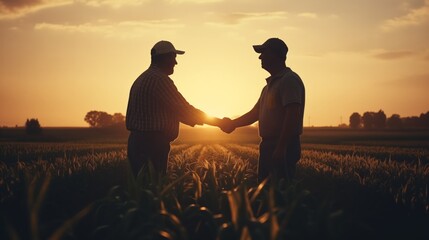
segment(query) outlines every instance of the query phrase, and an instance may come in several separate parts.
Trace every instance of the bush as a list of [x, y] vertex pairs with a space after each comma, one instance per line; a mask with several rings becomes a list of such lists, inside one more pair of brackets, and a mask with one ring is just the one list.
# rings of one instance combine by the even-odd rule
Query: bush
[[36, 135], [41, 134], [42, 130], [41, 126], [38, 120], [39, 119], [27, 119], [25, 126], [26, 128], [26, 133], [32, 135]]

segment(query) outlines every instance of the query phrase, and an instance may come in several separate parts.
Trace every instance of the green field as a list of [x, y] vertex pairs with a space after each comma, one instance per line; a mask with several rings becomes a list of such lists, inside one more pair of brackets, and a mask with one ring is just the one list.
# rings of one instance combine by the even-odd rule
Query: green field
[[1, 216], [0, 239], [258, 239], [429, 239], [429, 130], [403, 131], [382, 131], [372, 132], [330, 128], [306, 128], [302, 137], [303, 145], [302, 158], [298, 165], [296, 181], [290, 183], [270, 181], [257, 184], [255, 180], [257, 165], [259, 141], [256, 128], [240, 129], [229, 136], [213, 128], [182, 129], [181, 135], [173, 144], [168, 167], [168, 177], [160, 178], [149, 169], [136, 181], [130, 178], [126, 154], [127, 132], [77, 128], [45, 128], [42, 136], [26, 136], [22, 129], [0, 129], [0, 190]]

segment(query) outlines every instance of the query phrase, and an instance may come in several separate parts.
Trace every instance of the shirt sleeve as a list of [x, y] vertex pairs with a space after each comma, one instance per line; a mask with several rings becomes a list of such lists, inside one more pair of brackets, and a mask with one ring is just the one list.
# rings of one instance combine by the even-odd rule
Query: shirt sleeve
[[[252, 115], [259, 116], [260, 105], [261, 97], [261, 95], [258, 100], [252, 109], [251, 108]], [[265, 88], [261, 91], [263, 92]], [[261, 94], [262, 96], [262, 93]]]
[[294, 103], [303, 104], [303, 93], [304, 95], [303, 89], [300, 82], [301, 80], [295, 76], [291, 76], [284, 79], [283, 79], [281, 99], [282, 106], [286, 106], [289, 104]]
[[206, 117], [205, 113], [189, 104], [183, 96], [178, 90], [171, 79], [167, 78], [159, 81], [158, 88], [161, 100], [163, 101], [170, 111], [174, 112], [178, 118], [180, 122], [192, 126], [196, 124], [203, 124]]

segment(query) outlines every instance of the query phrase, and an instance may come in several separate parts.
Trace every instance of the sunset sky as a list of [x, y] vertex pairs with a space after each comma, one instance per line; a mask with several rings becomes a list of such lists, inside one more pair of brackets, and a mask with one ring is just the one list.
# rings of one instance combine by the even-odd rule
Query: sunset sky
[[289, 45], [287, 64], [301, 76], [306, 87], [307, 97], [304, 126], [336, 126], [341, 123], [347, 123], [352, 112], [359, 112], [384, 110], [388, 117], [395, 113], [404, 117], [418, 115], [429, 110], [429, 0], [322, 0], [222, 0], [20, 0], [0, 0], [0, 126], [24, 125], [26, 118], [38, 118], [42, 126], [87, 126], [83, 119], [89, 110], [105, 111], [111, 114], [119, 112], [125, 114], [130, 86], [137, 76], [150, 65], [150, 48], [159, 40], [169, 40], [186, 54], [177, 57], [178, 64], [172, 77], [179, 90], [192, 105], [216, 117], [234, 117], [247, 112], [256, 103], [268, 73], [260, 67], [260, 60], [251, 45], [263, 43], [269, 37], [279, 37]]

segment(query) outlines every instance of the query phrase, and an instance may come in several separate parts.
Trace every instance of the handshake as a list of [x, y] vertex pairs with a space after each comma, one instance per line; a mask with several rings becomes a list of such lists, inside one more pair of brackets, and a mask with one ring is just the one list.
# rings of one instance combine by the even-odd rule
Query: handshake
[[229, 134], [229, 133], [233, 132], [236, 128], [234, 121], [229, 118], [225, 117], [223, 119], [217, 118], [215, 118], [210, 121], [208, 121], [208, 124], [211, 125], [219, 127], [222, 131]]
[[219, 121], [219, 123], [218, 127], [223, 131], [228, 134], [234, 131], [236, 127], [234, 121], [229, 118], [225, 117]]

